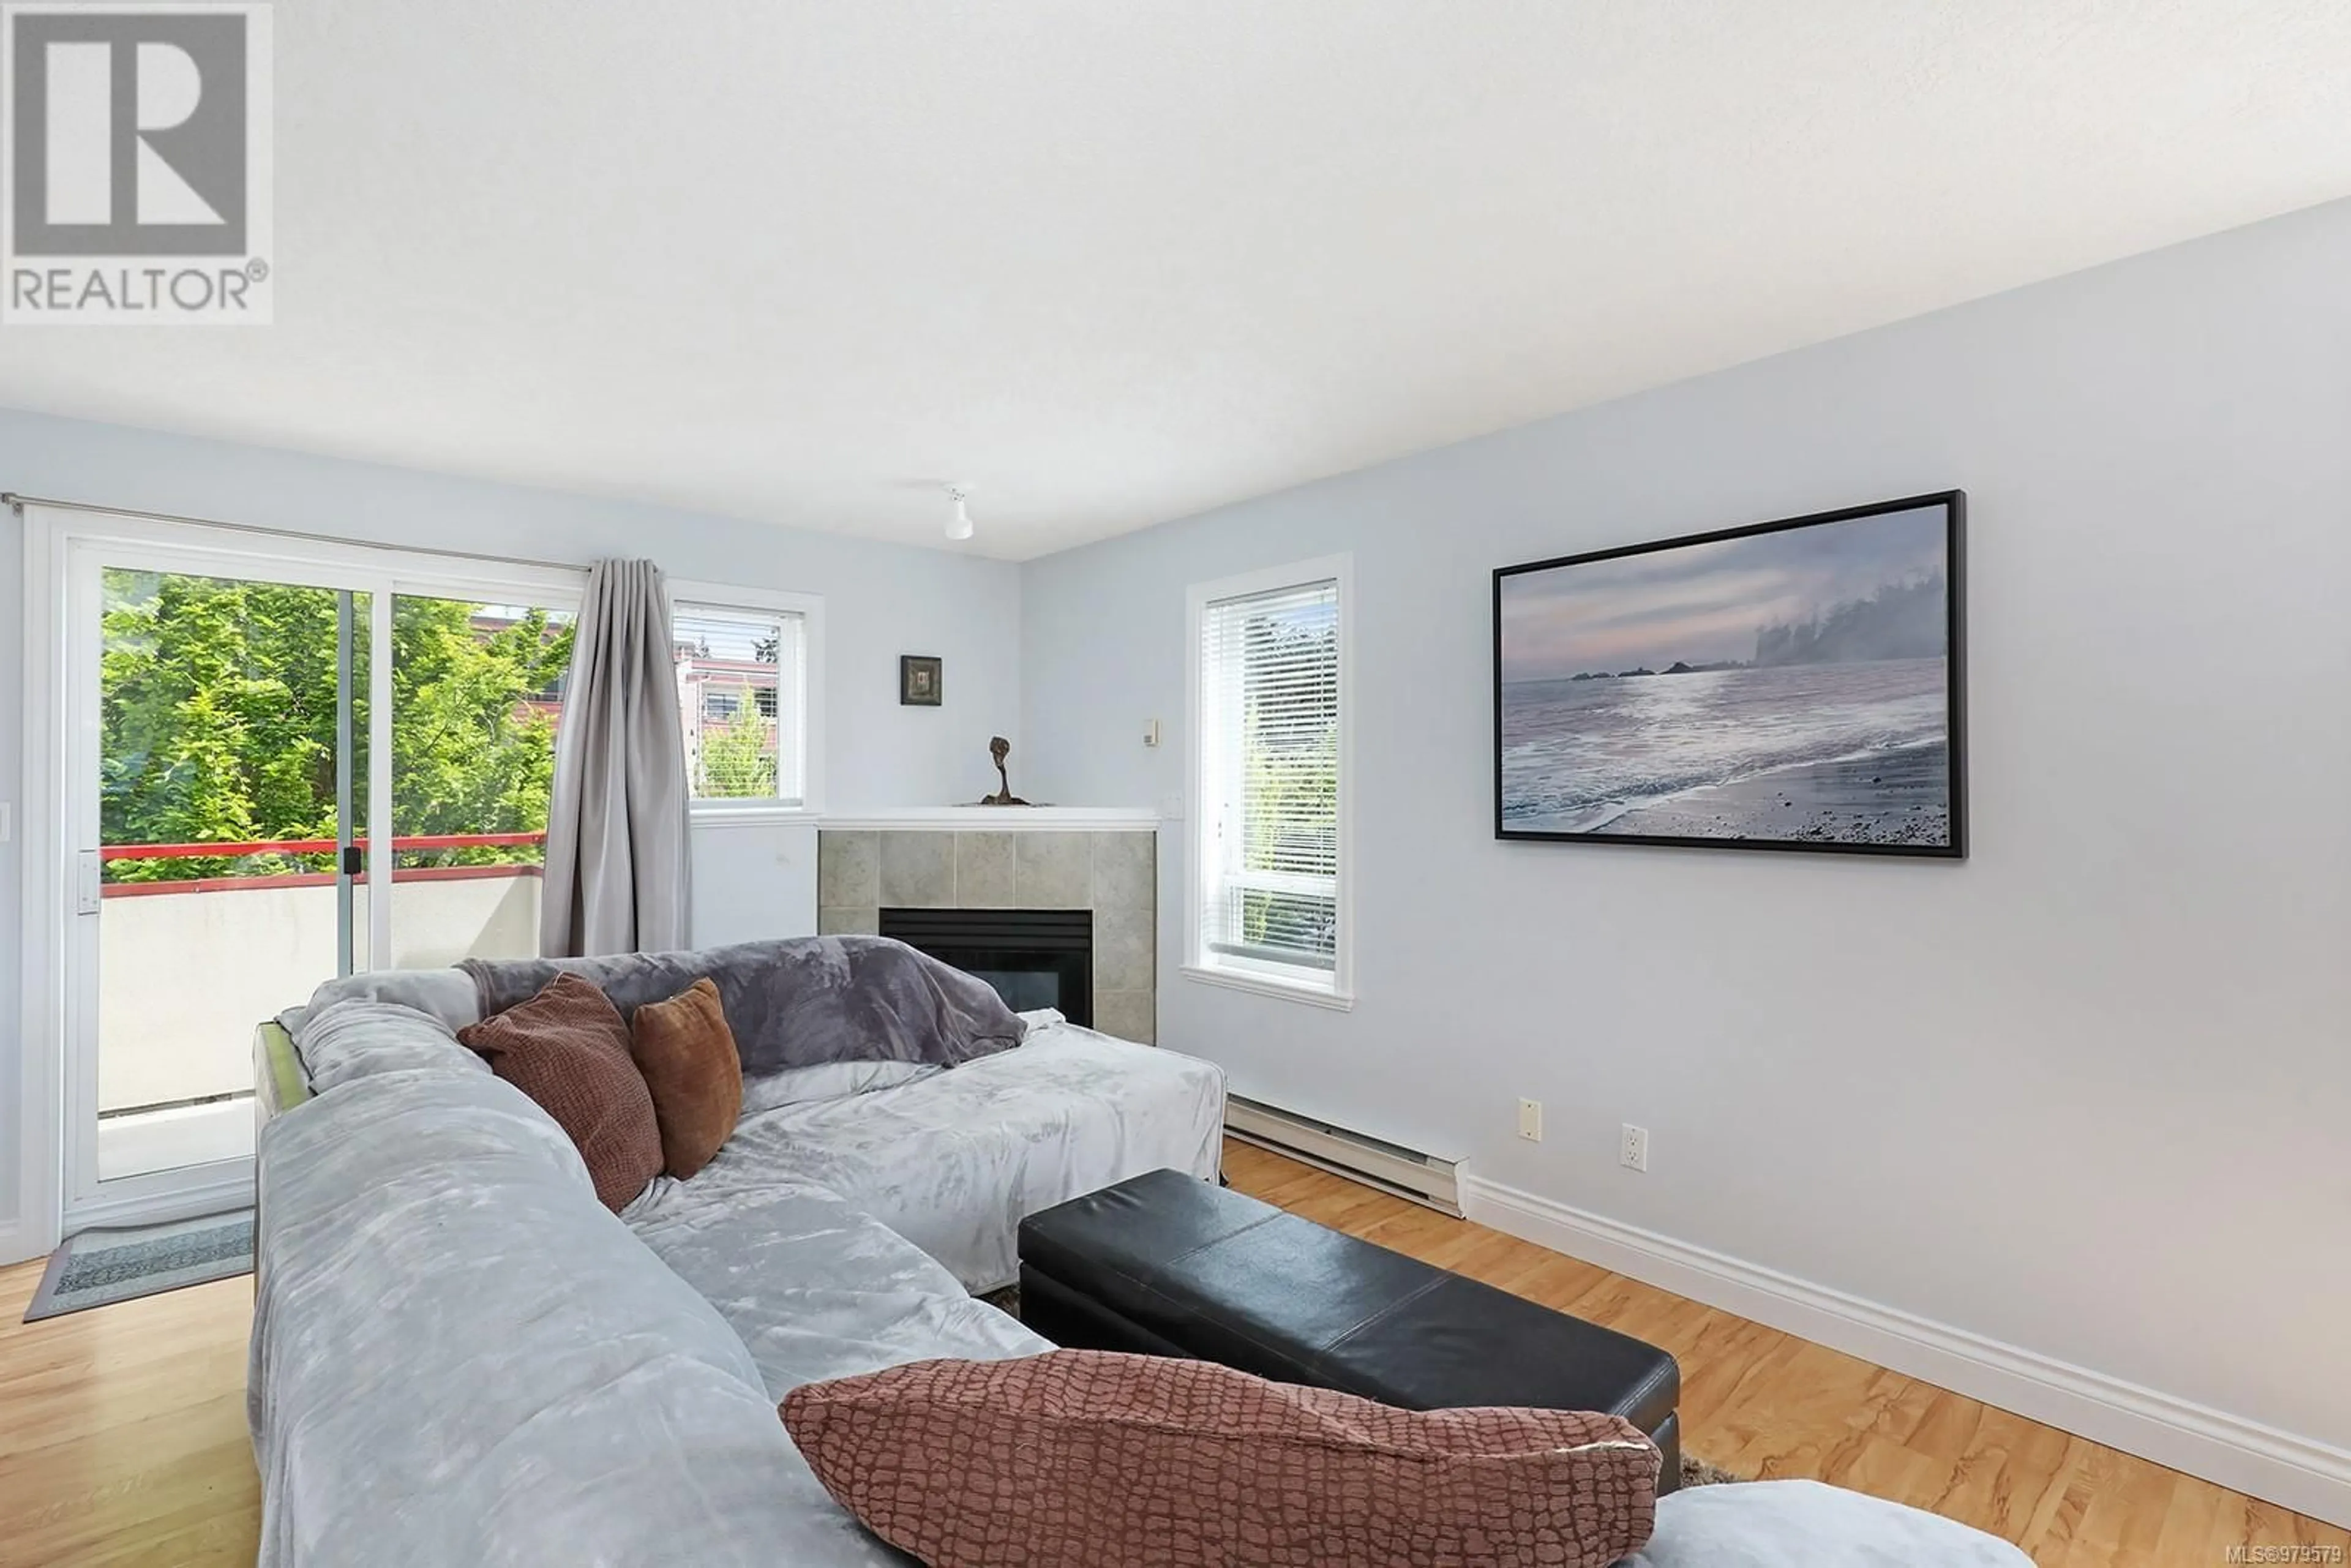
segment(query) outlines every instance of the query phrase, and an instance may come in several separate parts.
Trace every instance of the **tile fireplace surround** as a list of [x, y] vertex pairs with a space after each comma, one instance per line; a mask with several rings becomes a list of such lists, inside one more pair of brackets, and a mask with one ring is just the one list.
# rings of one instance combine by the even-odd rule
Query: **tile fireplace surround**
[[1093, 1027], [1114, 1036], [1155, 1044], [1156, 816], [1147, 811], [1099, 809], [972, 807], [827, 816], [818, 831], [818, 927], [821, 934], [874, 933], [881, 908], [1090, 910], [1093, 915]]

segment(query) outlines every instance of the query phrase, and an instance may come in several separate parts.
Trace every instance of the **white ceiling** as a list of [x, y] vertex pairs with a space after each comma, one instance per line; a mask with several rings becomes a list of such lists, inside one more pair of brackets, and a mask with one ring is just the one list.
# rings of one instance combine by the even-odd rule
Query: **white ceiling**
[[978, 552], [1026, 558], [2351, 193], [2351, 5], [2342, 0], [1062, 0], [951, 5], [939, 0], [278, 0], [277, 325], [262, 330], [12, 329], [0, 337], [0, 403], [942, 546], [943, 480], [970, 483]]

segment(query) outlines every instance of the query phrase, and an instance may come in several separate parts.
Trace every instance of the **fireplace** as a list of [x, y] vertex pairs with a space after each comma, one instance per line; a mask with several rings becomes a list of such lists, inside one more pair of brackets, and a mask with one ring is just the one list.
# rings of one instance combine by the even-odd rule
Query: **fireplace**
[[880, 935], [901, 941], [990, 983], [1015, 1011], [1054, 1007], [1073, 1024], [1092, 1027], [1093, 912], [1090, 910], [950, 909], [883, 906], [878, 910]]
[[[895, 935], [967, 969], [990, 971], [1018, 1000], [1043, 999], [1102, 1032], [1146, 1044], [1157, 1040], [1157, 820], [1150, 813], [1049, 808], [970, 808], [907, 809], [893, 816], [830, 820], [818, 831], [818, 931], [823, 935]], [[1091, 970], [1081, 956], [1091, 947]]]

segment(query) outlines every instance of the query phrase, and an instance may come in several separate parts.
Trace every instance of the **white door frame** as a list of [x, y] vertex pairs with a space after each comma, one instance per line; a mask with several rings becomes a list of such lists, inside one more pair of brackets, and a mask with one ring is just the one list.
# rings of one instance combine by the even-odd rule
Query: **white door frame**
[[[97, 843], [97, 662], [87, 652], [78, 663], [68, 642], [80, 627], [96, 636], [94, 591], [100, 562], [370, 593], [371, 629], [370, 695], [367, 836], [373, 845], [392, 843], [392, 630], [394, 596], [407, 594], [576, 609], [585, 570], [496, 562], [26, 502], [23, 509], [26, 538], [24, 841], [21, 1224], [6, 1252], [29, 1258], [54, 1249], [64, 1231], [99, 1224], [152, 1222], [215, 1211], [252, 1201], [252, 1162], [242, 1160], [99, 1183], [96, 1171], [96, 918], [79, 915], [78, 852]], [[380, 967], [392, 952], [391, 898], [370, 897], [366, 954]]]

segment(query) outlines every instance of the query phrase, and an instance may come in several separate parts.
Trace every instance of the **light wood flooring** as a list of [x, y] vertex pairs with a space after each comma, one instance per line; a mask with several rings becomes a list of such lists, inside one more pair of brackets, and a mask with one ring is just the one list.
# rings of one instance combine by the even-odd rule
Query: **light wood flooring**
[[[1815, 1478], [1933, 1510], [2017, 1542], [2044, 1568], [2218, 1568], [2233, 1544], [2351, 1547], [2351, 1534], [1469, 1223], [1452, 1219], [1264, 1152], [1232, 1145], [1228, 1168], [1236, 1186], [1311, 1218], [1670, 1348], [1683, 1363], [1685, 1442], [1691, 1452], [1746, 1476]], [[235, 1279], [26, 1326], [17, 1322], [41, 1271], [35, 1263], [0, 1271], [0, 1565], [252, 1563], [260, 1500], [242, 1408], [252, 1281]]]
[[253, 1281], [245, 1276], [27, 1324], [20, 1321], [44, 1266], [36, 1262], [0, 1271], [0, 1563], [8, 1568], [94, 1564], [253, 1564], [257, 1548], [260, 1494], [245, 1416], [246, 1341], [252, 1315]]

